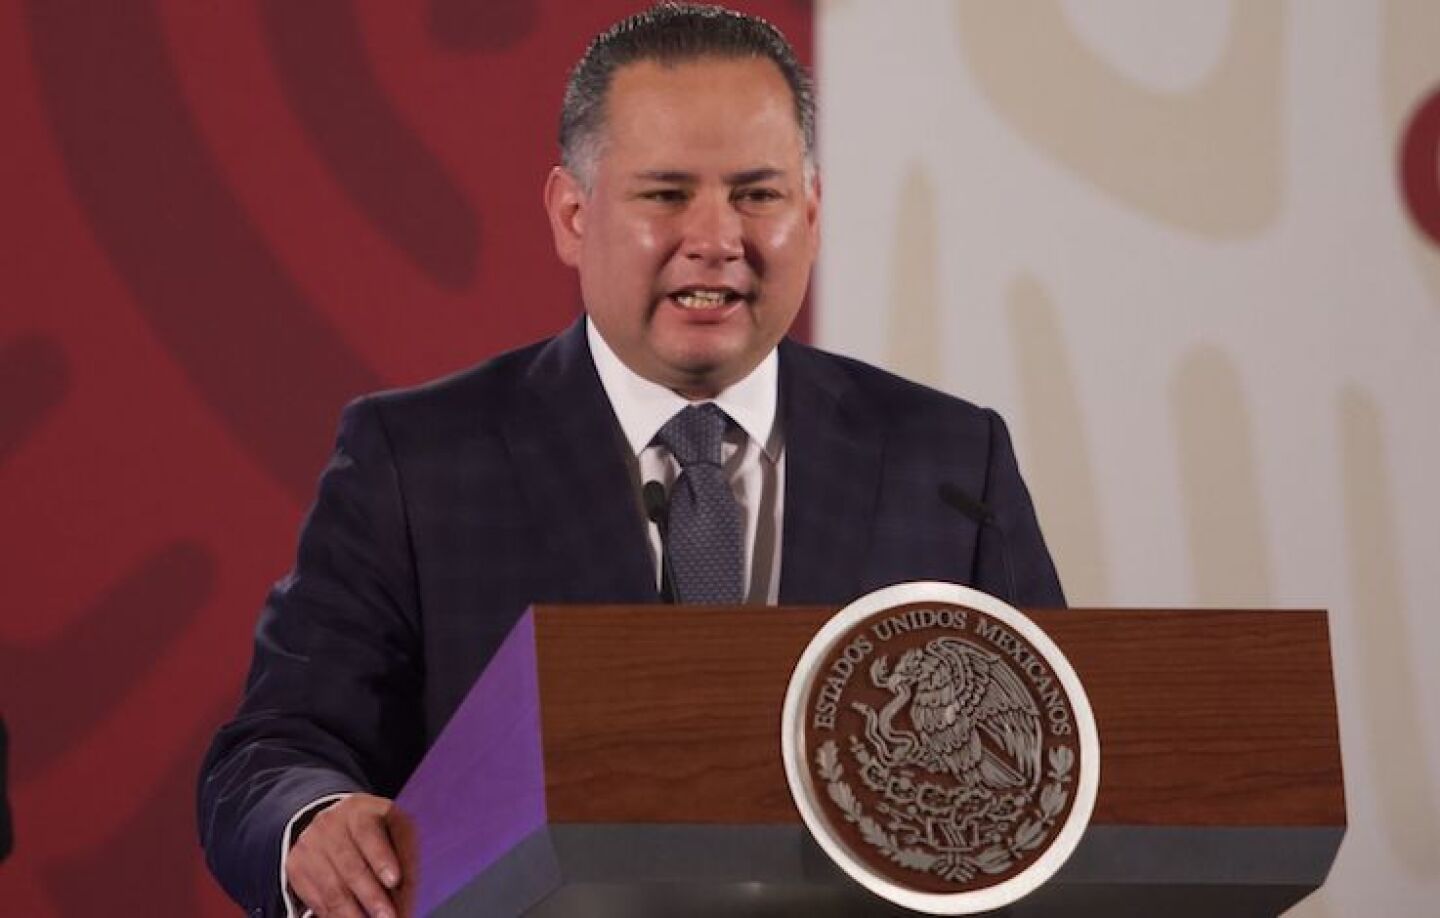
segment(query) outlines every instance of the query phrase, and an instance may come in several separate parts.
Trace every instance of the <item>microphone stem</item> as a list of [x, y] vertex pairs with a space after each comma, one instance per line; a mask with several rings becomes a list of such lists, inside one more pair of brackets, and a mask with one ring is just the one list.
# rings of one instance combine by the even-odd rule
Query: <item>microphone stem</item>
[[679, 601], [676, 595], [668, 541], [668, 499], [664, 487], [660, 482], [652, 480], [645, 483], [641, 490], [647, 517], [656, 527], [660, 538], [660, 567], [661, 579], [660, 596], [663, 603], [674, 604]]

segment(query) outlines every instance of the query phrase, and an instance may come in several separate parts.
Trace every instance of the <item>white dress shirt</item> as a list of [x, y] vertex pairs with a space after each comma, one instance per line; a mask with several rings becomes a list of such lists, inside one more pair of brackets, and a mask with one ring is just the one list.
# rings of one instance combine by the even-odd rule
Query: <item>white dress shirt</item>
[[[711, 400], [732, 419], [722, 444], [722, 464], [743, 514], [744, 595], [751, 604], [774, 604], [778, 601], [783, 511], [784, 461], [783, 433], [778, 410], [778, 356], [773, 350], [754, 370]], [[593, 361], [631, 451], [627, 454], [638, 506], [642, 506], [641, 489], [644, 482], [659, 481], [668, 493], [679, 472], [678, 462], [654, 438], [663, 425], [677, 412], [691, 403], [684, 397], [633, 372], [615, 354], [588, 318], [585, 327]], [[658, 587], [662, 577], [662, 544], [657, 525], [647, 525], [652, 559]]]

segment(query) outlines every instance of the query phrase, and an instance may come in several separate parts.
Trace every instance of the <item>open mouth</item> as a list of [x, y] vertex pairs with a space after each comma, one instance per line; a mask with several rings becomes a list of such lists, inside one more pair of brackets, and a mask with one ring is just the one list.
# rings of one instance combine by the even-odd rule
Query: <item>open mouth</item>
[[670, 300], [684, 310], [698, 312], [718, 310], [746, 299], [740, 292], [729, 288], [710, 288], [688, 287], [670, 294]]

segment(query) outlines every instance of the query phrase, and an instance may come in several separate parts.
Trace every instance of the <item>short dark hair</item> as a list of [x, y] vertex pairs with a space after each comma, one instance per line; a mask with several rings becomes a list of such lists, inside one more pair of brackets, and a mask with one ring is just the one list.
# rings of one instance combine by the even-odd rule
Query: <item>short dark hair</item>
[[687, 3], [665, 2], [616, 23], [593, 39], [572, 71], [566, 88], [559, 126], [559, 142], [562, 165], [588, 185], [604, 122], [606, 97], [616, 71], [629, 64], [648, 59], [669, 65], [706, 57], [770, 59], [779, 68], [791, 90], [797, 122], [802, 134], [806, 164], [813, 167], [815, 140], [815, 106], [812, 80], [779, 29], [762, 19], [720, 7]]

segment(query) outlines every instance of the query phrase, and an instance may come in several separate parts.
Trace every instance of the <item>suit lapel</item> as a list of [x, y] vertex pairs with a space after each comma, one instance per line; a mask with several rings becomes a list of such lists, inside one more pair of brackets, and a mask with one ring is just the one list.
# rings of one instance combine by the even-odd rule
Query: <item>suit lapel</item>
[[785, 341], [780, 346], [780, 408], [784, 422], [786, 459], [780, 602], [785, 603], [845, 603], [859, 594], [873, 529], [883, 453], [883, 420], [840, 369], [813, 350]]
[[590, 356], [583, 323], [578, 321], [544, 348], [529, 369], [516, 406], [509, 414], [505, 430], [506, 442], [520, 481], [551, 552], [560, 563], [545, 594], [573, 602], [655, 602], [657, 598], [642, 516], [624, 452], [627, 447]]

